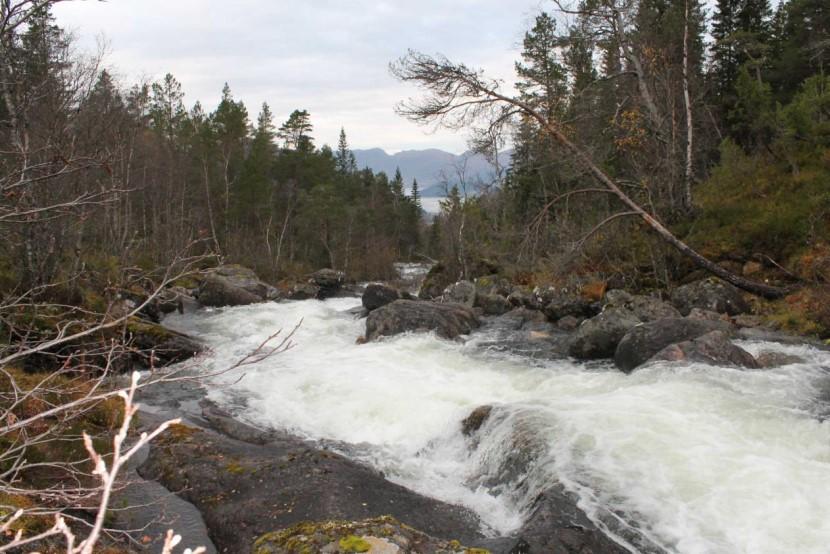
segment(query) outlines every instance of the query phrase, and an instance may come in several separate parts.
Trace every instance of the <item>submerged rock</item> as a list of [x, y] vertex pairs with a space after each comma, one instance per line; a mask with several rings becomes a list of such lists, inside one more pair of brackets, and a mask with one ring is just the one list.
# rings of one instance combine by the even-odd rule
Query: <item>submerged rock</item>
[[651, 362], [660, 360], [667, 361], [682, 361], [695, 362], [718, 366], [731, 366], [749, 368], [760, 368], [759, 362], [747, 351], [732, 343], [727, 334], [722, 331], [712, 331], [692, 340], [685, 341], [670, 345], [664, 348], [647, 361]]
[[[557, 484], [539, 495], [534, 503], [531, 513], [527, 521], [517, 533], [518, 540], [509, 552], [523, 552], [531, 554], [542, 553], [586, 554], [628, 554], [629, 550], [619, 545], [601, 531], [578, 506], [578, 497], [567, 492], [561, 485]], [[520, 549], [516, 549], [521, 543], [525, 545]]]
[[665, 318], [638, 325], [630, 329], [620, 341], [614, 354], [614, 361], [618, 368], [625, 372], [629, 372], [641, 365], [667, 346], [677, 343], [694, 339], [715, 330], [719, 330], [727, 332], [731, 331], [731, 324], [722, 321], [698, 320], [683, 318]]
[[671, 301], [684, 317], [689, 314], [693, 308], [697, 308], [718, 313], [724, 313], [733, 316], [748, 312], [750, 307], [737, 288], [717, 278], [708, 278], [677, 287], [671, 294]]
[[366, 340], [370, 341], [382, 336], [390, 336], [410, 331], [434, 331], [441, 337], [451, 339], [470, 332], [479, 326], [479, 322], [474, 312], [471, 308], [460, 304], [427, 302], [408, 300], [398, 300], [371, 312], [367, 318], [366, 327]]
[[764, 368], [771, 368], [794, 364], [805, 363], [805, 360], [799, 356], [782, 352], [772, 351], [762, 351], [756, 358], [759, 367]]
[[244, 305], [275, 299], [279, 296], [277, 289], [261, 281], [252, 270], [238, 265], [227, 265], [217, 267], [206, 275], [203, 279], [197, 294], [197, 298], [202, 305], [214, 307]]
[[483, 405], [474, 409], [461, 423], [462, 434], [466, 436], [470, 436], [481, 428], [482, 426], [490, 416], [493, 410], [493, 406], [489, 405]]

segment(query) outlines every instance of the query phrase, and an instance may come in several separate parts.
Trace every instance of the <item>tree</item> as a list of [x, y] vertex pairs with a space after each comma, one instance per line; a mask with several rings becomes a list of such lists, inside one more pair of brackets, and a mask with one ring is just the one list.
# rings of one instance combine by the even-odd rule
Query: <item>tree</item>
[[338, 148], [335, 155], [338, 171], [344, 174], [350, 174], [357, 171], [356, 161], [353, 153], [349, 148], [348, 143], [344, 129], [341, 127], [338, 143]]
[[310, 116], [307, 110], [294, 110], [286, 121], [278, 130], [277, 136], [283, 140], [285, 148], [305, 153], [313, 151], [313, 139], [310, 135], [313, 127], [310, 121]]
[[238, 180], [244, 159], [245, 145], [248, 134], [248, 117], [247, 110], [242, 102], [234, 100], [229, 85], [225, 83], [222, 93], [222, 97], [219, 105], [211, 117], [213, 122], [220, 153], [222, 166], [221, 171], [224, 189], [224, 231], [223, 242], [228, 243], [230, 232], [230, 217], [231, 197], [234, 186]]
[[263, 103], [257, 119], [257, 124], [250, 147], [250, 151], [243, 164], [238, 187], [238, 197], [236, 201], [236, 219], [238, 224], [244, 227], [250, 226], [252, 222], [265, 216], [266, 212], [270, 209], [271, 177], [274, 160], [274, 142], [275, 135], [271, 112], [267, 103]]
[[786, 291], [780, 288], [754, 282], [734, 274], [704, 257], [678, 238], [652, 214], [636, 202], [601, 168], [593, 161], [587, 151], [573, 142], [566, 134], [559, 121], [548, 119], [547, 115], [521, 99], [512, 97], [501, 91], [498, 82], [487, 78], [480, 72], [440, 57], [434, 58], [411, 50], [407, 55], [391, 65], [392, 74], [402, 81], [418, 84], [426, 91], [426, 97], [420, 101], [413, 100], [399, 104], [398, 113], [414, 121], [423, 122], [435, 122], [457, 128], [484, 124], [490, 127], [507, 124], [507, 114], [519, 111], [536, 121], [544, 133], [570, 153], [576, 164], [590, 174], [601, 188], [592, 188], [589, 192], [611, 194], [624, 206], [625, 210], [607, 218], [601, 225], [624, 216], [636, 216], [644, 222], [663, 240], [702, 268], [745, 290], [768, 297], [781, 297]]

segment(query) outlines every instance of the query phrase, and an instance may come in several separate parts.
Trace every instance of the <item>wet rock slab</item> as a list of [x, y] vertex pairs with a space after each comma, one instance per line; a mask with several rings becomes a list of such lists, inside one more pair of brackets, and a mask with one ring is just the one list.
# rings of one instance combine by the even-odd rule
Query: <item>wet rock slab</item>
[[380, 473], [332, 452], [318, 449], [311, 444], [296, 438], [284, 436], [264, 445], [243, 442], [205, 430], [179, 426], [161, 437], [151, 449], [147, 461], [138, 469], [143, 478], [156, 480], [197, 507], [203, 516], [213, 540], [220, 552], [248, 552], [256, 540], [264, 534], [287, 528], [304, 521], [361, 520], [389, 515], [432, 536], [469, 544], [481, 538], [478, 518], [468, 510], [425, 497], [386, 480]]

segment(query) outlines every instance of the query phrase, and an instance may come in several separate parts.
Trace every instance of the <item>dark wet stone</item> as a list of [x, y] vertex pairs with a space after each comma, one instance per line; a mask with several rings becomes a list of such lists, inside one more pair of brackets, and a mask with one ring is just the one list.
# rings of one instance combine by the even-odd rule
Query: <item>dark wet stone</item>
[[698, 320], [683, 318], [665, 318], [638, 325], [630, 329], [620, 341], [614, 354], [614, 361], [618, 368], [625, 372], [629, 372], [641, 365], [664, 348], [673, 344], [694, 339], [714, 330], [729, 332], [733, 329], [729, 323], [720, 321]]
[[731, 342], [728, 335], [722, 331], [712, 331], [692, 340], [685, 341], [667, 346], [652, 357], [647, 363], [659, 360], [668, 361], [681, 361], [696, 362], [716, 366], [730, 366], [748, 368], [760, 368], [758, 361], [748, 352]]
[[367, 318], [366, 327], [366, 339], [370, 341], [382, 336], [390, 336], [411, 331], [434, 331], [441, 337], [451, 339], [471, 332], [480, 325], [473, 309], [460, 304], [430, 302], [407, 300], [398, 300], [371, 312]]

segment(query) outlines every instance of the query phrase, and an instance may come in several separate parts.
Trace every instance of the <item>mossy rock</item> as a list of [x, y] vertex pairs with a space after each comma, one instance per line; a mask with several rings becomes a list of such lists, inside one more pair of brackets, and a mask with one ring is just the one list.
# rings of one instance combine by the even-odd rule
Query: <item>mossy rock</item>
[[302, 522], [286, 529], [265, 534], [256, 540], [252, 550], [253, 554], [309, 554], [324, 551], [342, 554], [353, 553], [372, 552], [375, 546], [389, 550], [396, 549], [402, 553], [433, 552], [437, 554], [487, 554], [488, 550], [464, 547], [458, 540], [447, 541], [432, 537], [398, 521], [389, 515], [358, 521], [338, 521]]

